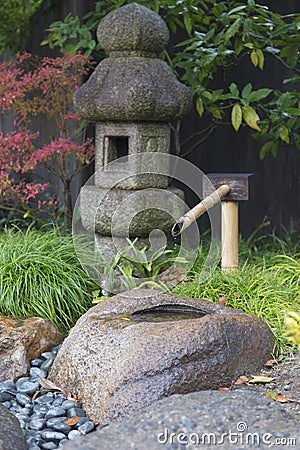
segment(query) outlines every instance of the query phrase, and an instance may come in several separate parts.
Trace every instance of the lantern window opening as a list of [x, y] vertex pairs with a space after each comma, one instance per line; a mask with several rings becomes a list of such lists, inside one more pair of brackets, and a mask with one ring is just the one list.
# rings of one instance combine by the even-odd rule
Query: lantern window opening
[[104, 136], [104, 155], [105, 155], [104, 159], [105, 165], [114, 162], [114, 163], [123, 164], [128, 162], [129, 148], [129, 136]]

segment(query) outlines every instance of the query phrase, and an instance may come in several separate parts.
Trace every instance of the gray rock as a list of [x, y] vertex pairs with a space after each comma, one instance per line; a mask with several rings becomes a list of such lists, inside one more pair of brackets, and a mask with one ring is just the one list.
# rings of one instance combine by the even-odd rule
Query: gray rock
[[37, 380], [36, 382], [32, 381], [26, 381], [17, 389], [19, 393], [24, 394], [31, 396], [38, 390], [39, 386], [39, 382]]
[[44, 359], [42, 358], [36, 358], [32, 360], [31, 359], [30, 363], [32, 367], [40, 367], [40, 366], [44, 361]]
[[16, 320], [10, 317], [0, 316], [0, 352], [1, 356], [0, 363], [0, 380], [15, 379], [20, 377], [28, 372], [30, 365], [30, 360], [36, 358], [44, 351], [63, 341], [63, 336], [54, 326], [49, 320], [35, 317], [26, 319], [20, 319]]
[[16, 395], [16, 399], [18, 403], [22, 406], [24, 406], [32, 403], [31, 397], [26, 394], [23, 394], [19, 393]]
[[51, 428], [58, 424], [64, 423], [68, 418], [65, 416], [62, 416], [58, 417], [54, 417], [47, 420], [47, 427], [49, 427]]
[[62, 407], [67, 410], [71, 408], [81, 407], [79, 406], [81, 405], [77, 402], [73, 400], [65, 400], [64, 402], [63, 400]]
[[81, 433], [77, 430], [71, 430], [68, 434], [68, 438], [69, 440], [73, 440], [81, 436]]
[[270, 356], [273, 348], [274, 337], [267, 325], [253, 316], [203, 300], [177, 296], [146, 289], [122, 293], [90, 309], [77, 323], [63, 344], [49, 373], [49, 377], [51, 381], [77, 396], [88, 416], [99, 421], [102, 426], [114, 419], [120, 418], [160, 399], [178, 393], [186, 393], [198, 390], [230, 385], [232, 381], [241, 374], [259, 369]]
[[46, 421], [42, 418], [37, 418], [35, 419], [31, 419], [30, 422], [30, 429], [33, 430], [39, 430], [43, 429]]
[[56, 431], [45, 430], [41, 432], [41, 438], [47, 441], [52, 441], [57, 442], [65, 438], [65, 436], [63, 433]]
[[48, 370], [51, 366], [53, 362], [54, 358], [55, 357], [50, 357], [44, 361], [41, 365], [40, 368], [43, 372], [48, 371]]
[[187, 448], [209, 450], [213, 448], [225, 450], [230, 449], [265, 449], [270, 447], [286, 449], [288, 441], [291, 448], [299, 448], [300, 439], [299, 424], [280, 405], [257, 392], [235, 390], [231, 392], [209, 391], [196, 392], [183, 395], [175, 395], [157, 402], [119, 423], [113, 423], [106, 427], [65, 445], [65, 450], [111, 450], [120, 449], [125, 450], [136, 449], [159, 450], [164, 449], [181, 450]]
[[90, 421], [86, 421], [86, 422], [78, 427], [78, 431], [83, 435], [88, 433], [95, 429], [94, 423]]
[[30, 372], [30, 376], [33, 378], [45, 378], [47, 376], [47, 372], [46, 371], [41, 369], [37, 367], [31, 367]]
[[57, 407], [51, 407], [46, 414], [46, 418], [47, 420], [55, 417], [61, 417], [65, 415], [65, 409], [60, 406], [55, 406]]
[[[39, 404], [35, 404], [33, 408], [34, 413], [38, 415], [43, 416], [49, 411], [50, 405], [48, 403], [42, 404], [44, 403], [37, 403]], [[51, 408], [52, 410], [52, 407]]]
[[42, 443], [41, 446], [43, 450], [54, 450], [58, 448], [56, 443], [52, 442], [45, 442], [47, 443]]
[[25, 441], [18, 419], [5, 408], [0, 404], [0, 450], [25, 450]]
[[71, 430], [71, 426], [70, 426], [65, 423], [61, 421], [62, 422], [58, 422], [54, 424], [53, 425], [53, 429], [56, 431], [58, 431], [65, 434], [66, 436]]
[[18, 392], [20, 388], [25, 382], [29, 382], [30, 381], [29, 377], [22, 377], [20, 378], [16, 381], [15, 386], [17, 390]]
[[33, 443], [33, 445], [32, 443], [28, 449], [29, 450], [40, 450], [41, 448], [40, 446], [35, 443]]
[[52, 403], [54, 400], [54, 394], [52, 392], [48, 392], [46, 393], [41, 395], [35, 399], [35, 404], [39, 404]]
[[81, 408], [75, 408], [73, 407], [67, 410], [67, 415], [69, 418], [77, 416], [80, 417], [85, 417], [86, 415], [85, 411]]
[[11, 393], [6, 391], [2, 391], [1, 393], [0, 391], [0, 402], [3, 403], [9, 401], [14, 398], [14, 394]]

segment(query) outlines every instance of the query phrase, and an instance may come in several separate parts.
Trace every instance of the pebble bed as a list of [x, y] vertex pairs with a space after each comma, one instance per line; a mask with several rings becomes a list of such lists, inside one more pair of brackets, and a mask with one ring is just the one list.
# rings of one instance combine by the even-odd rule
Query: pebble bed
[[[71, 440], [88, 433], [95, 429], [94, 421], [89, 420], [81, 406], [81, 404], [73, 400], [68, 400], [64, 394], [47, 390], [39, 382], [40, 378], [47, 378], [47, 374], [55, 358], [60, 346], [56, 346], [51, 351], [42, 353], [40, 357], [31, 361], [29, 376], [20, 378], [15, 383], [11, 380], [0, 382], [0, 403], [18, 418], [21, 427], [25, 437], [27, 450], [52, 450], [61, 448]], [[74, 417], [76, 424], [71, 425], [65, 422]]]

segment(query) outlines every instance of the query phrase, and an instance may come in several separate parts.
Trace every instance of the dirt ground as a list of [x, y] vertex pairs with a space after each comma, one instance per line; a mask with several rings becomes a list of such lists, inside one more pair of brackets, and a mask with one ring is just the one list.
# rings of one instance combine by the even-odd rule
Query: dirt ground
[[[267, 383], [249, 383], [240, 376], [242, 384], [236, 384], [234, 389], [251, 389], [260, 391], [281, 404], [289, 412], [300, 422], [300, 350], [291, 357], [286, 357], [281, 361], [272, 363], [271, 361], [260, 373], [251, 374], [255, 376], [261, 375], [275, 379]], [[248, 377], [250, 382], [252, 378]]]

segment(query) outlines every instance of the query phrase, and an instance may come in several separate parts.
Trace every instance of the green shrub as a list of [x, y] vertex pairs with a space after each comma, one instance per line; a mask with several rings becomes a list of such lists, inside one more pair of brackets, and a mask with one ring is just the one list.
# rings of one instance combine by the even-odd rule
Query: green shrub
[[91, 305], [93, 284], [83, 270], [76, 256], [71, 236], [63, 236], [53, 229], [49, 231], [37, 231], [30, 229], [25, 232], [15, 228], [0, 233], [0, 314], [16, 317], [23, 317], [38, 316], [49, 319], [62, 331], [66, 332], [75, 322]]

